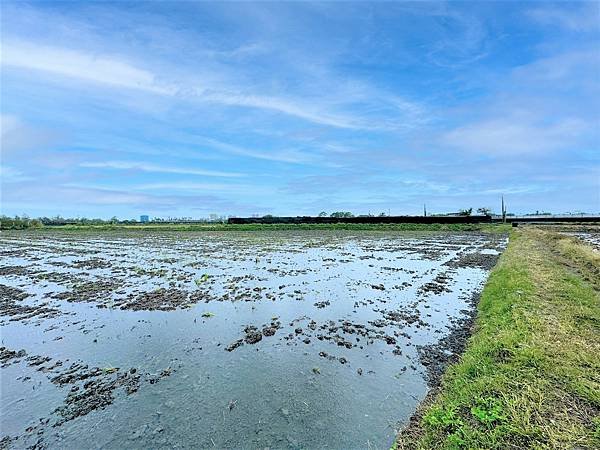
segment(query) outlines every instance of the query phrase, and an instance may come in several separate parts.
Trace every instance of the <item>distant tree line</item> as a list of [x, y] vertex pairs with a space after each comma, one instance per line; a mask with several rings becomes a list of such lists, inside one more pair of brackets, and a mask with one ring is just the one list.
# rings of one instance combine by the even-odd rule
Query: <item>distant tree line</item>
[[[40, 228], [44, 226], [71, 225], [131, 225], [141, 223], [133, 219], [127, 219], [121, 220], [114, 216], [110, 219], [90, 218], [65, 218], [59, 215], [52, 217], [41, 217], [33, 219], [28, 217], [27, 215], [10, 217], [5, 215], [0, 215], [0, 229], [8, 230], [9, 229], [19, 229]], [[155, 218], [148, 222], [156, 224], [165, 223], [226, 223], [227, 217], [212, 215], [210, 218], [194, 219], [187, 217], [180, 218], [174, 217], [164, 218]]]
[[[350, 212], [346, 212], [342, 211], [334, 212], [330, 214], [324, 211], [321, 211], [318, 216], [321, 217], [328, 217], [341, 218], [356, 217]], [[460, 216], [471, 216], [473, 212], [473, 207], [459, 210], [457, 213], [449, 213], [437, 214], [437, 216], [459, 215]], [[482, 215], [492, 215], [491, 209], [486, 207], [481, 207], [477, 209], [478, 213]], [[389, 215], [384, 212], [377, 215], [371, 214], [361, 215], [357, 217], [385, 217]]]
[[31, 219], [26, 216], [21, 217], [17, 216], [13, 217], [2, 215], [0, 218], [0, 229], [19, 229], [40, 228], [44, 226], [40, 219]]

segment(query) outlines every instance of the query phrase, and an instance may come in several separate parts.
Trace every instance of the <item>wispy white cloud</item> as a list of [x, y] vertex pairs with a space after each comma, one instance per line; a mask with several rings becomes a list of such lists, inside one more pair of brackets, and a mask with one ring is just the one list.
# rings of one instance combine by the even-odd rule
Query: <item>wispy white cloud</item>
[[28, 181], [33, 179], [33, 177], [27, 175], [23, 172], [10, 166], [2, 165], [0, 168], [0, 181], [3, 183], [12, 183], [19, 182]]
[[165, 173], [179, 174], [194, 175], [216, 177], [240, 177], [245, 176], [245, 174], [233, 172], [207, 170], [194, 168], [172, 167], [154, 164], [140, 162], [126, 161], [106, 161], [104, 162], [85, 162], [80, 164], [80, 167], [120, 170], [127, 170], [148, 172]]
[[38, 128], [30, 125], [22, 121], [19, 117], [9, 114], [0, 114], [0, 153], [5, 156], [11, 153], [37, 148], [44, 147], [58, 141], [59, 139], [58, 133], [45, 129]]
[[22, 125], [18, 118], [13, 115], [4, 114], [0, 114], [0, 136], [4, 137], [6, 135], [13, 132], [17, 129], [22, 126]]
[[263, 151], [245, 148], [240, 146], [220, 141], [212, 138], [202, 137], [195, 137], [193, 140], [230, 154], [271, 161], [293, 163], [304, 163], [310, 160], [309, 156], [298, 151], [294, 150], [289, 150]]
[[582, 2], [566, 2], [561, 7], [545, 5], [527, 11], [526, 13], [531, 19], [544, 25], [553, 26], [558, 26], [573, 31], [581, 32], [590, 31], [600, 31], [600, 3], [597, 1], [587, 1]]
[[[590, 48], [585, 48], [564, 52], [541, 58], [515, 68], [512, 74], [517, 81], [531, 83], [537, 83], [542, 82], [554, 83], [558, 82], [571, 84], [576, 83], [580, 83], [588, 78], [594, 81], [597, 89], [599, 84], [598, 72], [600, 65], [600, 51], [597, 46]], [[588, 87], [587, 84], [580, 87]], [[561, 87], [560, 84], [555, 87]]]
[[545, 56], [516, 67], [503, 79], [488, 87], [490, 92], [485, 102], [480, 101], [462, 108], [467, 112], [467, 117], [451, 130], [442, 133], [439, 142], [445, 147], [496, 157], [543, 154], [562, 151], [584, 151], [589, 148], [597, 149], [600, 136], [600, 105], [595, 99], [600, 93], [600, 80], [598, 76], [600, 65], [600, 51], [584, 47], [574, 50]]
[[304, 105], [298, 102], [283, 98], [222, 91], [218, 92], [204, 92], [201, 98], [205, 100], [222, 104], [234, 106], [242, 106], [270, 110], [297, 117], [318, 124], [342, 128], [369, 128], [369, 125], [354, 118], [341, 115], [331, 114], [319, 109], [317, 103], [312, 106]]
[[567, 147], [579, 138], [585, 131], [589, 129], [589, 125], [577, 119], [562, 119], [552, 124], [533, 121], [516, 115], [512, 117], [506, 117], [481, 121], [462, 126], [442, 135], [441, 144], [462, 150], [501, 156], [539, 152], [548, 152]]
[[[137, 215], [131, 211], [156, 215], [163, 213], [171, 215], [189, 216], [191, 212], [198, 214], [226, 212], [233, 206], [238, 210], [248, 213], [264, 211], [264, 207], [239, 203], [234, 199], [223, 198], [210, 192], [150, 192], [135, 192], [130, 189], [95, 186], [88, 183], [83, 185], [73, 184], [62, 184], [41, 185], [37, 183], [22, 183], [6, 186], [2, 191], [2, 200], [0, 207], [4, 212], [11, 214], [18, 212], [37, 210], [49, 215], [62, 214], [72, 217], [79, 215], [93, 217], [99, 214], [105, 217], [117, 216], [122, 217], [129, 217]], [[56, 203], [57, 198], [61, 199], [60, 203]]]
[[46, 45], [20, 40], [5, 40], [0, 53], [0, 61], [2, 65], [6, 66], [47, 72], [92, 82], [133, 89], [137, 89], [163, 95], [172, 95], [176, 93], [176, 89], [158, 81], [156, 76], [151, 72], [135, 66], [118, 58]]
[[176, 191], [209, 193], [224, 194], [249, 195], [262, 195], [272, 193], [274, 189], [248, 184], [216, 183], [173, 182], [160, 182], [154, 183], [139, 184], [132, 187], [133, 190], [148, 191]]
[[142, 193], [133, 193], [128, 191], [117, 189], [104, 189], [87, 186], [63, 185], [41, 186], [35, 183], [19, 184], [18, 188], [8, 189], [3, 192], [3, 201], [10, 203], [19, 203], [26, 204], [30, 203], [47, 202], [54, 198], [61, 198], [61, 204], [78, 204], [119, 205], [133, 205], [143, 203], [148, 203], [152, 201], [151, 197]]
[[117, 56], [109, 56], [96, 53], [50, 46], [22, 40], [7, 40], [3, 43], [0, 55], [0, 62], [3, 66], [40, 71], [71, 78], [121, 88], [133, 89], [164, 96], [175, 97], [182, 100], [207, 102], [230, 106], [255, 108], [277, 112], [322, 125], [343, 128], [369, 128], [368, 124], [354, 117], [325, 111], [322, 104], [314, 101], [309, 105], [297, 99], [289, 99], [278, 96], [254, 94], [220, 86], [207, 85], [201, 80], [188, 79], [176, 82], [167, 82], [153, 71], [142, 68]]
[[536, 184], [534, 185], [524, 185], [506, 186], [499, 188], [491, 188], [480, 190], [471, 191], [467, 191], [463, 192], [463, 195], [469, 195], [473, 194], [478, 195], [506, 195], [529, 194], [536, 193], [545, 192], [549, 190], [548, 186], [541, 186]]

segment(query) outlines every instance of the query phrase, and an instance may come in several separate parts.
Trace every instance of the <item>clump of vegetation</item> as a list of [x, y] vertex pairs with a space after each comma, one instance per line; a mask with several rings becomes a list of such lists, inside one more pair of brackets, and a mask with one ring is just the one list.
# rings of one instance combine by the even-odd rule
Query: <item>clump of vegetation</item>
[[491, 274], [481, 297], [475, 331], [460, 362], [449, 368], [438, 391], [427, 399], [409, 426], [400, 434], [394, 447], [400, 449], [464, 448], [493, 449], [518, 448], [600, 448], [600, 319], [600, 254], [574, 238], [535, 229], [525, 229], [513, 232], [507, 249]]
[[205, 312], [200, 316], [207, 318], [209, 318], [215, 316], [215, 314], [211, 312]]
[[210, 275], [205, 273], [200, 277], [194, 280], [197, 286], [201, 286], [204, 283], [210, 279]]
[[335, 218], [350, 218], [355, 216], [350, 212], [344, 211], [343, 211], [338, 211], [330, 214], [330, 217]]
[[476, 400], [476, 404], [471, 409], [471, 414], [482, 424], [488, 428], [492, 427], [504, 420], [506, 420], [502, 403], [498, 398], [492, 397], [484, 397]]

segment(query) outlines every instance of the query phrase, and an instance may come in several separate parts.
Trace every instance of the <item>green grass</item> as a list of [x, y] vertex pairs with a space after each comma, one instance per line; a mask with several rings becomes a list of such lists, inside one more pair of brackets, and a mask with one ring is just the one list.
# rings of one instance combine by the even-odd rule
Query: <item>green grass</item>
[[160, 231], [257, 231], [280, 230], [339, 230], [362, 231], [447, 231], [451, 232], [470, 231], [505, 233], [510, 230], [510, 225], [504, 224], [414, 224], [407, 223], [397, 224], [370, 224], [339, 223], [335, 224], [188, 224], [165, 224], [113, 225], [78, 225], [46, 226], [42, 230], [71, 231]]
[[535, 229], [525, 229], [512, 232], [509, 246], [492, 272], [481, 296], [474, 333], [461, 360], [447, 370], [440, 388], [422, 406], [412, 424], [399, 435], [394, 447], [400, 449], [488, 449], [527, 448], [546, 449], [600, 448], [600, 254], [575, 239]]

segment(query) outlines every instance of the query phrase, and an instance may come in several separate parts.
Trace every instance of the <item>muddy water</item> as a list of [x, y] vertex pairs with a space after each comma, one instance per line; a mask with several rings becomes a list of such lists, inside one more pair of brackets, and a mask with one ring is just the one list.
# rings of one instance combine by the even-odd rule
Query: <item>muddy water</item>
[[5, 232], [0, 236], [1, 416], [2, 444], [18, 448], [34, 445], [53, 448], [158, 448], [162, 447], [275, 448], [389, 448], [397, 428], [408, 420], [440, 369], [437, 359], [446, 359], [457, 349], [439, 344], [471, 315], [474, 299], [507, 239], [479, 234], [430, 234], [311, 232], [212, 233], [130, 233], [80, 234]]

